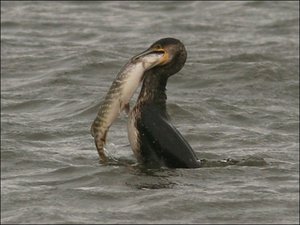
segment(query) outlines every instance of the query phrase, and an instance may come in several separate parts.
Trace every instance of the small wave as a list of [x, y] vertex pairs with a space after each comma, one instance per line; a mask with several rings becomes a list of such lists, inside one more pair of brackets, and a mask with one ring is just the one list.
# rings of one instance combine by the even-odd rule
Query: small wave
[[295, 31], [293, 30], [299, 28], [299, 16], [298, 18], [286, 19], [282, 19], [275, 21], [273, 21], [267, 24], [261, 25], [258, 26], [258, 33], [262, 33], [265, 34], [266, 32], [271, 33], [274, 35], [280, 35], [290, 33]]
[[222, 167], [235, 165], [238, 166], [255, 166], [257, 167], [262, 166], [266, 166], [267, 164], [267, 163], [263, 158], [255, 156], [250, 156], [248, 157], [240, 160], [228, 158], [229, 159], [219, 160], [209, 160], [203, 159], [201, 160], [202, 166], [203, 167]]
[[91, 104], [90, 102], [88, 106], [84, 106], [79, 109], [78, 109], [72, 114], [69, 116], [76, 117], [82, 117], [95, 116], [99, 108], [100, 104], [100, 103], [101, 102], [97, 103], [92, 102]]
[[25, 182], [24, 180], [24, 185], [37, 186], [45, 185], [46, 186], [57, 186], [72, 187], [86, 185], [91, 185], [95, 183], [98, 179], [96, 175], [95, 176], [96, 170], [97, 172], [99, 168], [92, 167], [88, 166], [76, 166], [71, 165], [57, 169], [54, 170], [50, 172], [45, 172], [31, 177], [30, 182]]
[[[223, 159], [216, 160], [216, 158], [220, 155], [205, 153], [201, 155], [202, 157], [201, 161], [202, 165], [200, 169], [202, 168], [209, 167], [219, 167], [234, 166], [232, 165], [239, 166], [254, 166], [259, 167], [268, 165], [268, 164], [264, 158], [256, 155], [248, 156], [246, 158], [236, 159], [231, 158]], [[154, 169], [147, 168], [142, 165], [137, 163], [134, 159], [120, 158], [110, 158], [109, 162], [105, 165], [108, 166], [124, 166], [129, 168], [137, 174], [142, 174], [146, 175], [155, 176], [160, 172], [167, 173], [169, 177], [168, 171], [173, 171], [173, 169], [165, 168], [165, 167]], [[161, 177], [165, 175], [161, 174], [158, 176]], [[208, 155], [207, 159], [203, 158]], [[180, 169], [182, 168], [177, 168]]]
[[54, 105], [59, 103], [59, 100], [40, 99], [35, 99], [31, 100], [27, 100], [20, 102], [12, 103], [5, 105], [7, 106], [2, 107], [3, 112], [8, 112], [21, 111], [26, 111], [27, 113], [35, 111], [42, 111], [49, 107], [49, 105]]
[[1, 21], [1, 28], [4, 29], [9, 29], [7, 28], [16, 29], [18, 27], [22, 26], [22, 24], [18, 22], [14, 21], [5, 21], [3, 18]]
[[273, 55], [274, 56], [264, 54], [256, 53], [241, 53], [243, 54], [233, 55], [228, 58], [229, 61], [240, 62], [254, 62], [271, 61], [269, 62], [279, 61], [280, 59]]
[[177, 118], [187, 118], [185, 117], [190, 118], [195, 116], [191, 113], [191, 112], [187, 110], [175, 103], [169, 103], [171, 104], [167, 104], [167, 109], [168, 113], [172, 116], [172, 115], [176, 115]]

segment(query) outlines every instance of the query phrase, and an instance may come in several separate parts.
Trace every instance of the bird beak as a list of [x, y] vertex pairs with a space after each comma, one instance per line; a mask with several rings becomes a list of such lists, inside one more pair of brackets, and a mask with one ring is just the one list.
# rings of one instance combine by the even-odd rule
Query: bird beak
[[168, 57], [167, 55], [168, 55], [164, 49], [150, 49], [152, 48], [148, 49], [141, 53], [137, 55], [132, 58], [132, 61], [135, 61], [147, 56], [148, 56], [152, 54], [158, 54], [156, 55], [162, 54], [162, 58], [161, 56], [160, 58], [156, 65], [162, 65], [167, 61]]

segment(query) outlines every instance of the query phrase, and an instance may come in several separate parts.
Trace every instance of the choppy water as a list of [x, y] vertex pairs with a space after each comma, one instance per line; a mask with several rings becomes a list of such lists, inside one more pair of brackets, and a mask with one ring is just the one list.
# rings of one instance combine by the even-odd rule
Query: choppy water
[[[1, 2], [1, 223], [297, 223], [299, 219], [299, 27], [299, 2], [155, 2]], [[103, 166], [98, 163], [98, 156], [89, 130], [100, 102], [120, 69], [128, 59], [162, 37], [174, 37], [180, 39], [186, 46], [188, 53], [187, 63], [180, 73], [170, 79], [168, 85], [168, 108], [174, 124], [186, 138], [201, 159], [218, 160], [229, 158], [244, 160], [242, 164], [223, 167], [218, 165], [189, 170], [184, 169], [145, 171], [125, 165], [121, 162], [135, 161], [127, 138], [126, 123], [127, 119], [124, 114], [110, 129], [107, 148], [111, 155], [121, 161], [115, 165]]]

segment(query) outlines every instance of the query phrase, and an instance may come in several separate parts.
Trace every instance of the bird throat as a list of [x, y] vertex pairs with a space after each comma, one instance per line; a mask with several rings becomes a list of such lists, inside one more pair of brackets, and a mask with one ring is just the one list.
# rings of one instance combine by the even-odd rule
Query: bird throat
[[143, 83], [140, 94], [138, 98], [138, 104], [154, 104], [159, 107], [163, 110], [166, 110], [166, 98], [167, 100], [166, 91], [166, 86], [168, 78], [168, 76], [165, 76], [159, 73], [155, 70], [150, 70], [145, 72], [144, 77]]

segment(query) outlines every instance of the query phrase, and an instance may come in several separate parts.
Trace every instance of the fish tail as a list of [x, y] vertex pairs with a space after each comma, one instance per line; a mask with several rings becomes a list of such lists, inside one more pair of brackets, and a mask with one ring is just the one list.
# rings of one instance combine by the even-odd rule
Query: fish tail
[[100, 136], [101, 135], [96, 135], [94, 138], [96, 147], [100, 158], [100, 162], [103, 163], [107, 162], [107, 158], [104, 151], [104, 147], [106, 143], [106, 141], [107, 131], [106, 131]]
[[107, 132], [107, 128], [105, 131], [105, 128], [100, 125], [102, 125], [100, 122], [98, 117], [97, 117], [91, 126], [90, 131], [91, 134], [94, 138], [95, 144], [100, 158], [100, 162], [104, 164], [107, 160], [107, 158], [104, 151], [104, 147], [106, 143]]

